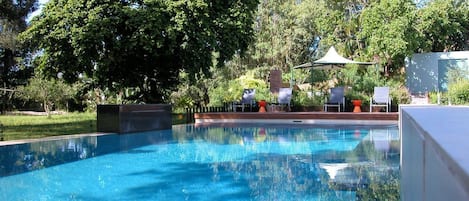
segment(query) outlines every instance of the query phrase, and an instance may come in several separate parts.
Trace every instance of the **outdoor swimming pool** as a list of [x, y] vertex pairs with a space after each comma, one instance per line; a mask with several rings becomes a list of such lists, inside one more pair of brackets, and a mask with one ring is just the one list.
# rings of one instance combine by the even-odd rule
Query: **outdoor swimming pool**
[[352, 126], [288, 125], [255, 124], [196, 126], [191, 124], [174, 126], [172, 130], [157, 131], [119, 135], [92, 136], [5, 146], [0, 147], [0, 200], [175, 200], [367, 200], [399, 200], [399, 136], [397, 126]]

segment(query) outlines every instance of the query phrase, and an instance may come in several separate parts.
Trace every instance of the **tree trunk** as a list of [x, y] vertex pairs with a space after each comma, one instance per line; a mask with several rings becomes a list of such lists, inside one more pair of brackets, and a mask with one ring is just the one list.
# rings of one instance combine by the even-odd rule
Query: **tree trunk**
[[51, 109], [50, 105], [51, 105], [48, 101], [44, 101], [44, 107], [43, 107], [45, 112], [46, 112], [48, 118], [52, 117], [50, 115], [50, 109]]

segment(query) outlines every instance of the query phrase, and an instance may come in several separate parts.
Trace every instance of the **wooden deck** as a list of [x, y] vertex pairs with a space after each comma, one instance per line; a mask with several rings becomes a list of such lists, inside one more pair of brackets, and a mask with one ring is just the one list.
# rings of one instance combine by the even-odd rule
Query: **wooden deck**
[[397, 124], [399, 119], [399, 113], [395, 112], [386, 113], [382, 112], [371, 112], [373, 113], [365, 112], [356, 113], [350, 112], [268, 112], [264, 113], [258, 112], [227, 112], [225, 113], [196, 113], [194, 116], [196, 124], [201, 123], [201, 124], [206, 123], [285, 123], [308, 124], [320, 123], [325, 124]]

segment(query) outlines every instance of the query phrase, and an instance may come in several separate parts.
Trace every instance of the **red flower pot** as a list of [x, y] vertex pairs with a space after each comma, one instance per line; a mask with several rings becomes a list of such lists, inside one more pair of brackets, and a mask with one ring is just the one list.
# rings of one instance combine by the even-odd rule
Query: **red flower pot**
[[260, 107], [264, 107], [267, 106], [267, 102], [264, 100], [260, 100], [258, 103]]
[[362, 101], [360, 100], [352, 100], [352, 103], [354, 107], [353, 112], [361, 112], [361, 107]]
[[266, 110], [267, 102], [265, 100], [261, 100], [258, 102], [259, 106], [259, 112], [266, 112]]

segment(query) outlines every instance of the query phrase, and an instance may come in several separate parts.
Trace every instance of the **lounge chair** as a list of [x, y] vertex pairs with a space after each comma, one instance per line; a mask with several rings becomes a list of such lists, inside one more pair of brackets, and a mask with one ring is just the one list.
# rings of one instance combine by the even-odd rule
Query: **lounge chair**
[[338, 112], [341, 112], [341, 106], [343, 112], [345, 109], [345, 104], [344, 87], [336, 87], [330, 89], [330, 95], [329, 99], [326, 99], [324, 106], [324, 111], [327, 112], [329, 106], [330, 107], [336, 107], [338, 108]]
[[244, 89], [242, 97], [240, 102], [237, 102], [233, 103], [233, 111], [236, 111], [236, 108], [240, 107], [242, 108], [242, 112], [244, 112], [244, 110], [245, 106], [249, 106], [250, 110], [251, 111], [252, 111], [252, 107], [255, 103], [255, 94], [256, 90], [254, 89]]
[[278, 104], [280, 105], [284, 105], [288, 106], [287, 111], [291, 111], [291, 104], [292, 92], [292, 88], [279, 88], [278, 97]]
[[384, 107], [386, 108], [386, 112], [389, 112], [389, 108], [391, 104], [391, 98], [389, 94], [389, 87], [375, 87], [373, 96], [370, 99], [370, 112], [372, 112], [373, 107]]

